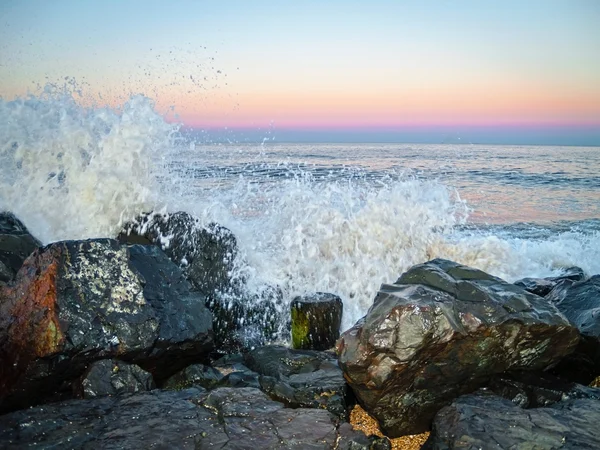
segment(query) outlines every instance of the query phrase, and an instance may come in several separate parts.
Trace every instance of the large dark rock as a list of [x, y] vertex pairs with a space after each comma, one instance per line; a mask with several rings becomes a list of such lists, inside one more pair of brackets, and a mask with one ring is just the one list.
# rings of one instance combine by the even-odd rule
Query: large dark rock
[[0, 212], [0, 282], [7, 282], [13, 279], [25, 260], [41, 243], [31, 235], [25, 226], [12, 213], [6, 212]]
[[189, 291], [189, 285], [179, 269], [155, 246], [121, 246], [115, 240], [101, 239], [96, 240], [58, 242], [37, 250], [26, 261], [13, 284], [0, 289], [0, 357], [0, 410], [5, 411], [43, 401], [58, 391], [71, 392], [71, 382], [79, 378], [91, 363], [99, 359], [116, 358], [137, 364], [160, 381], [191, 363], [201, 360], [212, 348], [211, 314], [204, 305], [204, 297]]
[[284, 409], [282, 404], [268, 399], [260, 390], [249, 388], [234, 389], [222, 388], [208, 393], [198, 387], [181, 391], [155, 391], [128, 396], [110, 397], [50, 404], [0, 416], [0, 445], [7, 450], [13, 450], [31, 447], [81, 449], [133, 449], [144, 448], [201, 450], [214, 448], [223, 449], [338, 449], [338, 443], [343, 441], [345, 449], [366, 449], [371, 447], [361, 446], [360, 433], [338, 425], [337, 420], [326, 410]]
[[435, 413], [460, 395], [476, 390], [493, 375], [507, 371], [545, 369], [573, 351], [579, 340], [579, 333], [551, 303], [516, 286], [478, 270], [445, 260], [438, 259], [414, 267], [402, 275], [394, 285], [383, 285], [367, 315], [337, 341], [339, 358], [345, 376], [362, 406], [378, 420], [384, 432], [391, 437], [420, 433], [429, 429]]
[[516, 449], [554, 450], [559, 449], [569, 450], [596, 449], [600, 448], [600, 435], [597, 430], [600, 419], [600, 402], [592, 399], [576, 399], [557, 403], [550, 407], [530, 409], [521, 409], [509, 400], [483, 393], [463, 396], [439, 412], [435, 418], [429, 440], [422, 448], [429, 450]]
[[182, 269], [190, 282], [196, 289], [207, 295], [230, 288], [234, 271], [234, 264], [237, 253], [237, 243], [235, 237], [228, 229], [212, 223], [204, 228], [198, 219], [184, 212], [178, 212], [172, 214], [150, 213], [144, 214], [126, 225], [118, 238], [120, 242], [130, 244], [152, 244], [160, 246], [170, 259]]
[[546, 407], [563, 400], [583, 398], [600, 400], [600, 389], [590, 387], [566, 381], [547, 372], [515, 372], [496, 375], [488, 382], [487, 388], [497, 395], [510, 400], [517, 405], [523, 408], [531, 408]]
[[151, 374], [145, 371], [136, 365], [116, 360], [101, 360], [92, 364], [80, 379], [80, 382], [74, 383], [74, 390], [76, 395], [85, 398], [91, 398], [128, 393], [133, 393], [152, 390], [156, 387]]
[[350, 408], [353, 404], [353, 399], [335, 357], [329, 353], [306, 350], [295, 350], [280, 346], [264, 346], [249, 352], [245, 355], [245, 366], [261, 375], [259, 379], [261, 389], [273, 399], [282, 402], [291, 407], [316, 408], [323, 408], [343, 419], [347, 419]]
[[541, 296], [546, 296], [556, 285], [565, 280], [577, 281], [581, 281], [585, 279], [585, 273], [580, 267], [568, 267], [562, 271], [561, 275], [555, 277], [539, 278], [524, 278], [514, 282], [514, 284], [522, 287], [532, 293]]
[[339, 338], [341, 321], [343, 312], [343, 302], [337, 295], [319, 292], [314, 294], [296, 297], [291, 303], [291, 328], [292, 346], [297, 349], [326, 350], [333, 348], [337, 339]]
[[184, 212], [170, 214], [153, 213], [144, 214], [125, 226], [118, 238], [120, 242], [131, 244], [153, 244], [161, 247], [173, 262], [180, 267], [194, 288], [206, 296], [206, 306], [213, 312], [214, 322], [215, 342], [217, 349], [225, 353], [260, 345], [273, 340], [280, 331], [282, 312], [282, 292], [275, 287], [265, 286], [249, 289], [245, 270], [246, 264], [238, 254], [236, 237], [226, 228], [214, 223], [203, 226], [198, 219]]
[[567, 357], [559, 366], [555, 368], [555, 372], [573, 381], [584, 384], [588, 384], [600, 374], [600, 275], [596, 275], [584, 281], [564, 280], [557, 284], [545, 298], [557, 307], [581, 333], [582, 338], [575, 352]]

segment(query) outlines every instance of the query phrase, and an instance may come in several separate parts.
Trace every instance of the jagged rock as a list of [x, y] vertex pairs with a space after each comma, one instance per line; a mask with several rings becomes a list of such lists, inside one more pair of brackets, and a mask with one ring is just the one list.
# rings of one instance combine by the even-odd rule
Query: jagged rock
[[574, 266], [563, 269], [561, 274], [555, 277], [547, 277], [546, 280], [556, 282], [560, 282], [564, 280], [579, 281], [583, 281], [586, 277], [586, 275], [582, 268], [575, 266]]
[[280, 289], [269, 286], [264, 286], [257, 291], [251, 292], [244, 284], [240, 284], [225, 292], [220, 292], [208, 297], [207, 307], [212, 311], [214, 318], [213, 326], [217, 350], [223, 353], [236, 352], [257, 347], [276, 340], [278, 336], [282, 334], [287, 325], [283, 319], [283, 294]]
[[128, 396], [108, 397], [51, 404], [0, 416], [0, 442], [5, 449], [13, 450], [37, 446], [49, 448], [90, 449], [106, 449], [171, 448], [197, 450], [214, 448], [225, 449], [336, 449], [339, 441], [348, 442], [357, 441], [357, 433], [345, 427], [339, 431], [337, 421], [328, 411], [315, 409], [284, 409], [282, 404], [268, 399], [260, 390], [249, 388], [220, 388], [208, 393], [198, 387], [180, 391], [155, 391]]
[[80, 377], [86, 368], [95, 360], [115, 357], [138, 365], [152, 373], [156, 380], [163, 379], [191, 363], [198, 361], [212, 349], [211, 313], [204, 307], [204, 297], [189, 291], [189, 285], [178, 268], [155, 246], [121, 246], [115, 240], [99, 239], [95, 240], [58, 242], [37, 250], [25, 262], [13, 284], [2, 288], [0, 296], [5, 298], [0, 304], [0, 375], [0, 410], [5, 411], [45, 401], [58, 391], [71, 391], [71, 383]]
[[41, 243], [31, 235], [25, 226], [12, 213], [6, 212], [0, 212], [0, 282], [7, 282], [13, 279], [25, 260]]
[[488, 389], [497, 395], [510, 400], [517, 405], [523, 408], [531, 408], [546, 407], [563, 400], [584, 398], [600, 400], [600, 389], [597, 389], [563, 380], [546, 372], [516, 372], [512, 373], [505, 373], [494, 376], [487, 385]]
[[220, 371], [212, 367], [200, 364], [194, 364], [189, 366], [167, 379], [163, 386], [166, 389], [185, 389], [194, 386], [200, 386], [209, 390], [217, 387], [224, 376]]
[[514, 282], [515, 285], [522, 287], [529, 292], [542, 297], [546, 296], [552, 289], [557, 283], [552, 281], [541, 278], [524, 278]]
[[585, 273], [580, 267], [570, 267], [565, 269], [564, 269], [562, 274], [556, 277], [538, 278], [524, 278], [514, 282], [514, 284], [522, 287], [526, 290], [534, 294], [544, 297], [559, 283], [564, 280], [581, 281], [585, 279]]
[[580, 332], [582, 337], [578, 346], [574, 353], [570, 355], [555, 368], [555, 372], [568, 379], [583, 384], [588, 384], [600, 374], [600, 275], [595, 275], [584, 281], [564, 280], [557, 284], [545, 298], [556, 306]]
[[392, 445], [388, 438], [384, 437], [379, 437], [375, 435], [367, 436], [361, 432], [354, 431], [350, 423], [341, 423], [338, 429], [338, 432], [340, 436], [336, 450], [392, 450]]
[[234, 263], [237, 253], [237, 244], [235, 236], [226, 228], [213, 223], [205, 227], [201, 225], [198, 219], [184, 212], [178, 212], [173, 214], [147, 213], [142, 215], [132, 222], [125, 225], [124, 229], [118, 237], [119, 242], [130, 244], [152, 244], [160, 246], [167, 256], [183, 270], [191, 284], [197, 289], [207, 295], [220, 291], [229, 289], [232, 282], [231, 275], [234, 268]]
[[291, 326], [292, 346], [297, 349], [320, 350], [331, 349], [339, 337], [343, 308], [343, 303], [340, 297], [327, 293], [314, 293], [316, 294], [296, 297], [291, 304]]
[[249, 352], [245, 355], [245, 365], [250, 369], [260, 374], [259, 382], [262, 390], [273, 399], [282, 402], [291, 407], [316, 408], [324, 408], [342, 419], [347, 419], [349, 409], [352, 405], [352, 399], [341, 370], [334, 356], [323, 352], [304, 350], [295, 350], [280, 346], [264, 346]]
[[597, 430], [600, 419], [600, 402], [592, 399], [577, 399], [560, 402], [550, 407], [530, 409], [521, 409], [509, 400], [483, 393], [462, 396], [449, 406], [445, 407], [436, 415], [430, 436], [423, 448], [429, 450], [466, 449], [523, 449], [550, 450], [561, 449], [568, 450], [595, 449], [600, 448], [600, 435]]
[[391, 437], [420, 433], [428, 430], [435, 413], [458, 396], [475, 390], [486, 382], [492, 375], [513, 370], [542, 370], [555, 363], [575, 349], [579, 338], [578, 332], [554, 306], [540, 297], [481, 271], [446, 260], [438, 259], [413, 267], [403, 274], [394, 285], [383, 285], [367, 315], [341, 337], [337, 346], [340, 363], [346, 378], [364, 409], [376, 418], [385, 434]]
[[118, 238], [120, 242], [131, 244], [152, 244], [160, 246], [174, 263], [180, 267], [194, 288], [206, 296], [206, 306], [213, 312], [215, 345], [221, 352], [231, 352], [260, 345], [270, 341], [280, 332], [282, 299], [281, 289], [269, 286], [250, 290], [241, 267], [246, 265], [238, 256], [236, 237], [226, 228], [213, 223], [203, 227], [198, 219], [184, 212], [178, 212], [172, 214], [146, 213], [126, 225]]
[[74, 384], [75, 394], [84, 398], [92, 398], [113, 395], [119, 395], [125, 393], [133, 393], [152, 390], [156, 387], [151, 374], [143, 370], [139, 366], [116, 360], [101, 360], [92, 364], [81, 378], [80, 382]]

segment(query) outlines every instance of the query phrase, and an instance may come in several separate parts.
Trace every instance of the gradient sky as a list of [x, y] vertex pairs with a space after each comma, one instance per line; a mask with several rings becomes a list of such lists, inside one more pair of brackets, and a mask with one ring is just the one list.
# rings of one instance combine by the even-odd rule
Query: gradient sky
[[0, 0], [0, 95], [6, 100], [37, 90], [47, 82], [62, 82], [69, 76], [83, 92], [82, 101], [119, 105], [133, 93], [142, 92], [155, 100], [157, 109], [190, 127], [202, 129], [233, 130], [254, 137], [268, 130], [279, 140], [393, 141], [543, 143], [600, 145], [600, 0], [483, 1], [477, 0], [400, 1], [186, 1]]

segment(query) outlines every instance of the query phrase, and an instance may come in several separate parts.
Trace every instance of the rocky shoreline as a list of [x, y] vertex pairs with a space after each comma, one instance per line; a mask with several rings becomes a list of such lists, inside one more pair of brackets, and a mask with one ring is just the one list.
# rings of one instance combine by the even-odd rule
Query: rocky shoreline
[[[142, 215], [114, 239], [64, 241], [42, 246], [13, 214], [0, 212], [0, 448], [87, 448], [276, 449], [388, 449], [392, 438], [431, 431], [423, 449], [600, 448], [600, 438], [594, 426], [600, 418], [600, 389], [586, 386], [600, 375], [600, 275], [589, 276], [577, 268], [565, 268], [562, 276], [544, 279], [524, 279], [512, 284], [481, 271], [439, 258], [410, 268], [393, 283], [382, 286], [366, 316], [341, 335], [334, 349], [322, 350], [334, 343], [342, 306], [337, 296], [317, 293], [293, 300], [295, 327], [283, 305], [291, 303], [275, 285], [250, 292], [240, 262], [234, 234], [215, 223], [204, 228], [187, 213]], [[368, 436], [349, 425], [350, 413], [356, 402], [376, 420], [387, 437]], [[273, 337], [292, 328], [298, 349], [271, 344]]]

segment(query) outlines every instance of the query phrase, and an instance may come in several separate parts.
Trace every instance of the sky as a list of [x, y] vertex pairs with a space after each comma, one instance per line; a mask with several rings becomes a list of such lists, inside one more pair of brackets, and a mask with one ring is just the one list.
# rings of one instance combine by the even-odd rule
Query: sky
[[80, 103], [120, 107], [132, 94], [141, 93], [153, 99], [158, 111], [190, 128], [221, 135], [255, 138], [271, 136], [283, 141], [458, 142], [588, 145], [600, 144], [600, 0], [486, 1], [475, 0], [305, 1], [217, 0], [213, 1], [91, 0], [0, 0], [0, 95], [5, 101], [39, 91], [45, 85], [70, 83]]

